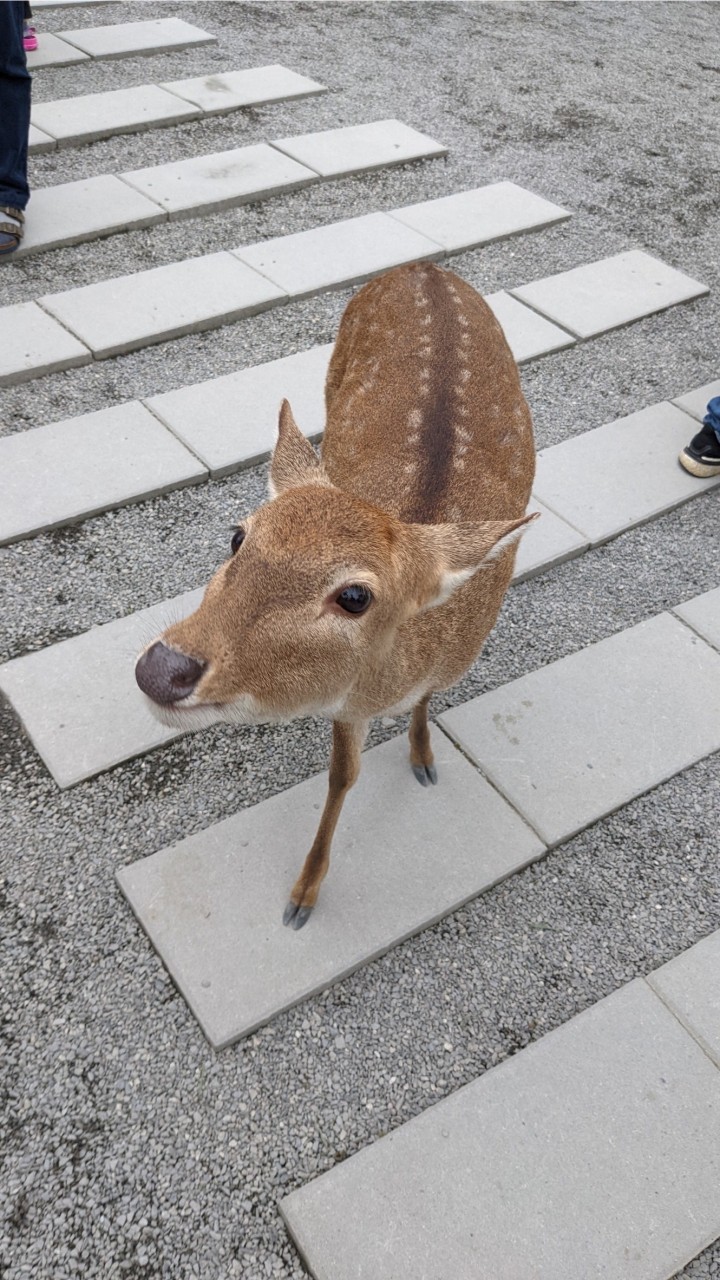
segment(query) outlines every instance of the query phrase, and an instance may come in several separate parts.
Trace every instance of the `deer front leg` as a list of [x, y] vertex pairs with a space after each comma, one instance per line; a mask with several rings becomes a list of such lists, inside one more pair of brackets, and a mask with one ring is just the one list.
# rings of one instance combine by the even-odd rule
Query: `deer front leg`
[[283, 916], [283, 923], [297, 930], [305, 925], [315, 905], [321, 884], [328, 870], [332, 838], [346, 795], [357, 779], [360, 769], [361, 751], [367, 730], [367, 722], [349, 723], [334, 721], [332, 751], [330, 764], [328, 793], [323, 813], [313, 845], [305, 861], [302, 872], [295, 885]]
[[409, 732], [410, 750], [410, 761], [413, 774], [421, 785], [427, 786], [429, 782], [433, 784], [437, 783], [437, 771], [434, 764], [434, 758], [430, 743], [430, 737], [428, 724], [427, 711], [431, 694], [427, 694], [414, 708]]

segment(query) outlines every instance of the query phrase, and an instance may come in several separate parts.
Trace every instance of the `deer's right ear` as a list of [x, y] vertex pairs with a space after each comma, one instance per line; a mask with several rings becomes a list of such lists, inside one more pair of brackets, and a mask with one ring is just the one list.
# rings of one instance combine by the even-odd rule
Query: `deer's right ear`
[[272, 455], [269, 478], [269, 491], [272, 499], [291, 488], [310, 484], [331, 485], [320, 460], [310, 443], [303, 434], [296, 423], [288, 401], [283, 400], [280, 410], [278, 440]]

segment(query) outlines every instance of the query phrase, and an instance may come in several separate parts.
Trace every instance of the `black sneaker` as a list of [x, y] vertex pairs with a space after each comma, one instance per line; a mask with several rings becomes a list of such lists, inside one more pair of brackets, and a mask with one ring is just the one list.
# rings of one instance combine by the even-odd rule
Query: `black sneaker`
[[692, 440], [679, 456], [679, 461], [685, 470], [697, 477], [704, 478], [720, 475], [720, 441], [712, 427], [706, 425]]

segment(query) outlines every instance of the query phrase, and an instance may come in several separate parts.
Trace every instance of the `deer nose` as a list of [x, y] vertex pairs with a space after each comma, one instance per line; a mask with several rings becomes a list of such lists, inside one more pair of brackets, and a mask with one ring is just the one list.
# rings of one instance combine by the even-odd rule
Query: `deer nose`
[[179, 701], [189, 696], [196, 686], [207, 664], [168, 647], [160, 641], [156, 641], [138, 660], [135, 669], [136, 681], [142, 691], [156, 703], [167, 704]]

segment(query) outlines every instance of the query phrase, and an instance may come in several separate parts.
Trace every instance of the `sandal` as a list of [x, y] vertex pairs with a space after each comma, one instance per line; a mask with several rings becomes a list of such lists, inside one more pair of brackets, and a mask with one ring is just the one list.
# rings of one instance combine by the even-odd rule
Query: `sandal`
[[24, 234], [24, 210], [10, 206], [0, 206], [0, 255], [14, 252], [19, 246]]

